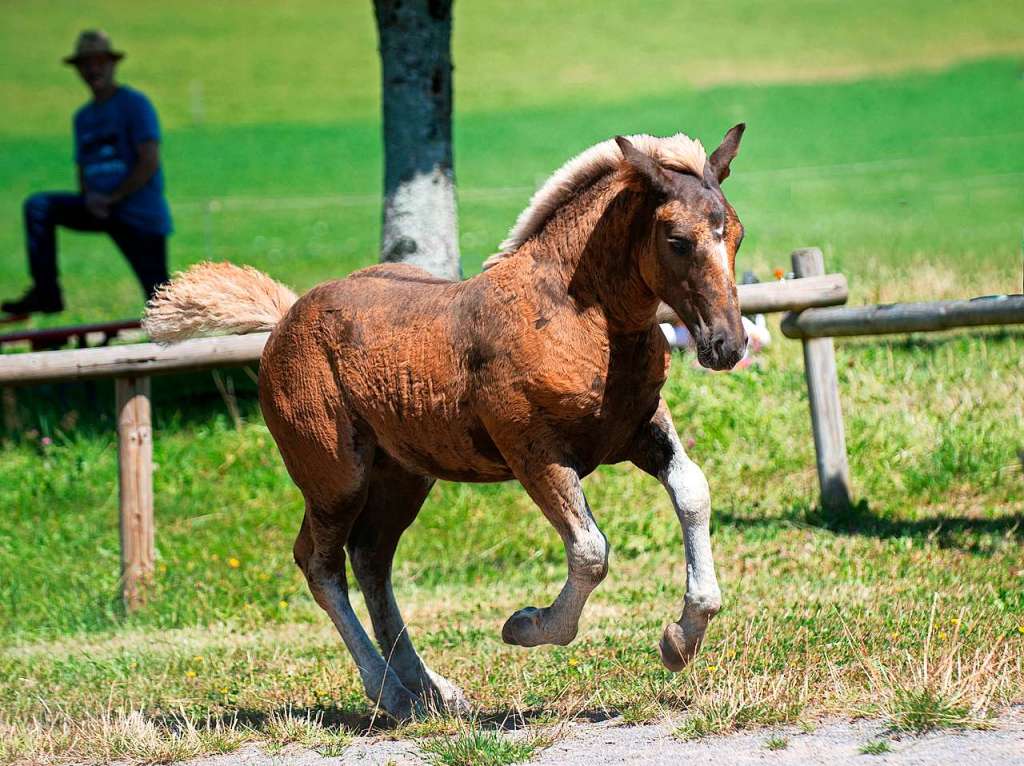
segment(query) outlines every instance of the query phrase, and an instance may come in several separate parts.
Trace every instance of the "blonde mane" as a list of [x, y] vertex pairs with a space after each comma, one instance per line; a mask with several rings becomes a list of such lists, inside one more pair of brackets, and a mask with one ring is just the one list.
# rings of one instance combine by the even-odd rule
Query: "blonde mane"
[[[572, 158], [554, 173], [548, 179], [532, 197], [528, 206], [519, 216], [506, 238], [500, 245], [500, 252], [488, 258], [483, 267], [487, 269], [515, 252], [521, 245], [540, 231], [556, 210], [578, 191], [617, 167], [622, 160], [622, 153], [614, 139], [609, 139], [593, 146]], [[644, 134], [628, 136], [628, 140], [641, 152], [655, 159], [665, 168], [702, 177], [707, 157], [703, 144], [681, 133], [666, 137], [657, 137]]]

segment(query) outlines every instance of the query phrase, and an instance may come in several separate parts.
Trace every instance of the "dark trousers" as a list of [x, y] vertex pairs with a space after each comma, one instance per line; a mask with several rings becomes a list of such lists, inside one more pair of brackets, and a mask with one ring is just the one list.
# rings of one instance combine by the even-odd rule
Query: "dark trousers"
[[146, 232], [113, 219], [98, 219], [86, 208], [82, 194], [52, 192], [32, 194], [24, 203], [24, 219], [30, 272], [36, 287], [42, 293], [59, 293], [56, 242], [56, 227], [60, 226], [77, 231], [100, 232], [108, 234], [128, 261], [148, 298], [152, 296], [157, 286], [169, 280], [167, 269], [167, 236]]

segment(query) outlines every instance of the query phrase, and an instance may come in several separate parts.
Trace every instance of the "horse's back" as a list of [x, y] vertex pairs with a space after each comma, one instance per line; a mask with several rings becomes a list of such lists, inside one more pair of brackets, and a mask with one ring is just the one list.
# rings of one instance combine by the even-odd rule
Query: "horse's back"
[[380, 378], [393, 379], [396, 368], [416, 363], [424, 346], [435, 346], [452, 332], [451, 306], [461, 284], [435, 277], [423, 269], [407, 264], [380, 264], [357, 271], [345, 278], [321, 283], [300, 297], [271, 333], [260, 365], [267, 369], [267, 378], [276, 377], [281, 384], [297, 384], [293, 376], [315, 379], [321, 385], [338, 386], [357, 400], [365, 398], [359, 390], [363, 383], [380, 391]]
[[344, 278], [321, 283], [299, 300], [309, 300], [310, 308], [329, 313], [334, 312], [353, 319], [375, 320], [379, 314], [386, 314], [395, 321], [416, 321], [419, 315], [436, 314], [452, 303], [463, 283], [438, 278], [421, 268], [408, 264], [378, 264], [356, 271]]

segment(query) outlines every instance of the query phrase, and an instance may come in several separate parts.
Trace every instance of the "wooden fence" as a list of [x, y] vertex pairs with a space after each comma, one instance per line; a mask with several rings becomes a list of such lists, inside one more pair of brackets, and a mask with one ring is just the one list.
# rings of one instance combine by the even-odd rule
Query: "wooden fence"
[[[1024, 295], [989, 300], [845, 308], [837, 307], [847, 301], [847, 282], [842, 274], [825, 274], [821, 251], [811, 248], [792, 253], [795, 280], [738, 286], [740, 305], [744, 314], [790, 312], [783, 320], [784, 334], [803, 341], [806, 377], [823, 507], [833, 509], [850, 503], [851, 492], [832, 336], [937, 330], [985, 324], [1024, 323]], [[144, 583], [151, 575], [154, 562], [154, 529], [152, 474], [152, 427], [149, 376], [258, 363], [269, 333], [188, 340], [167, 346], [150, 343], [72, 350], [0, 355], [0, 386], [9, 387], [50, 382], [105, 378], [115, 378], [119, 469], [122, 588], [128, 610], [136, 609], [145, 599]], [[658, 314], [659, 321], [677, 321], [670, 309], [663, 305]]]

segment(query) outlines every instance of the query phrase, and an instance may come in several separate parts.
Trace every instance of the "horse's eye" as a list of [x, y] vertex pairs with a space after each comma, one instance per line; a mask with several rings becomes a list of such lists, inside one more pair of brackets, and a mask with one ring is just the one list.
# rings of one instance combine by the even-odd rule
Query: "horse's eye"
[[680, 237], [668, 237], [668, 242], [674, 253], [679, 256], [688, 256], [692, 254], [694, 245], [691, 239]]

